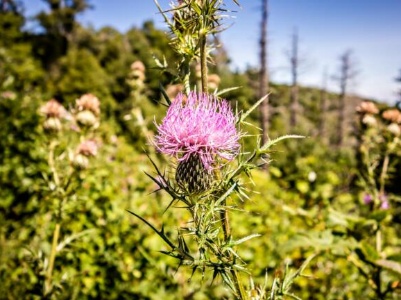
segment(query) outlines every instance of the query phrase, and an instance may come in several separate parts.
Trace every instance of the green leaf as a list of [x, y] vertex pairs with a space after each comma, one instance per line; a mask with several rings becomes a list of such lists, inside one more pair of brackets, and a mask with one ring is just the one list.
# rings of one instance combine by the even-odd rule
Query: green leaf
[[372, 219], [377, 220], [375, 221], [380, 222], [384, 220], [388, 214], [388, 212], [384, 210], [380, 210], [376, 211], [369, 215], [369, 218]]
[[362, 251], [366, 259], [372, 262], [379, 259], [380, 257], [375, 248], [366, 242], [362, 241], [361, 243], [360, 241], [360, 248]]
[[260, 99], [250, 108], [244, 113], [241, 116], [239, 120], [240, 123], [242, 123], [249, 115], [253, 111], [264, 101], [267, 99], [268, 99], [269, 94], [266, 95]]
[[233, 240], [230, 244], [234, 245], [238, 245], [253, 238], [261, 236], [261, 234], [252, 234], [250, 235], [245, 237], [241, 239], [234, 241]]

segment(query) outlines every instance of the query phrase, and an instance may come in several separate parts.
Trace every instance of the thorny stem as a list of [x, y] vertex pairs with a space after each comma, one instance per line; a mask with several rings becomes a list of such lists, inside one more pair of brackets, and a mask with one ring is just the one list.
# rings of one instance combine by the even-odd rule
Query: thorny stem
[[[243, 300], [247, 299], [247, 296], [239, 275], [237, 271], [233, 268], [232, 267], [230, 271], [233, 279], [237, 295], [239, 299]], [[221, 213], [221, 221], [224, 235], [224, 239], [226, 243], [231, 237], [231, 230], [229, 220], [228, 210], [224, 209]], [[231, 261], [233, 260], [233, 256], [230, 252], [227, 256], [229, 257]], [[223, 206], [227, 205], [225, 199], [222, 203]]]
[[49, 148], [49, 152], [48, 163], [50, 168], [53, 175], [54, 180], [56, 187], [59, 187], [60, 183], [59, 177], [55, 166], [54, 155], [55, 148], [58, 144], [58, 142], [54, 140], [50, 142]]
[[202, 92], [207, 92], [208, 90], [208, 83], [207, 79], [208, 75], [207, 64], [207, 48], [206, 46], [207, 38], [206, 34], [201, 32], [200, 35], [200, 54], [201, 72]]
[[385, 181], [388, 169], [389, 161], [389, 155], [387, 152], [384, 158], [383, 165], [380, 177], [380, 195], [384, 195]]

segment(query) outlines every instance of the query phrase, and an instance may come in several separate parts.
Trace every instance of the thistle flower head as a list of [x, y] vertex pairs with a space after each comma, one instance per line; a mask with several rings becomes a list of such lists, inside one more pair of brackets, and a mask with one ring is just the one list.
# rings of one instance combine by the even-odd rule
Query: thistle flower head
[[398, 109], [394, 108], [395, 109], [389, 109], [383, 112], [382, 115], [383, 119], [384, 119], [393, 123], [400, 124], [401, 124], [401, 113]]
[[363, 101], [356, 107], [356, 111], [359, 113], [364, 114], [376, 114], [380, 111], [379, 110], [375, 104], [373, 102], [369, 101]]
[[77, 151], [78, 154], [81, 154], [85, 156], [95, 156], [97, 155], [98, 147], [97, 143], [93, 140], [88, 140], [84, 141], [78, 146]]
[[64, 117], [67, 113], [67, 112], [63, 106], [57, 101], [54, 99], [52, 99], [50, 100], [40, 108], [40, 112], [48, 118], [56, 118], [58, 119]]
[[193, 194], [197, 194], [205, 192], [212, 186], [215, 176], [213, 170], [221, 167], [220, 159], [231, 160], [238, 154], [240, 146], [239, 143], [240, 134], [235, 127], [236, 119], [232, 111], [230, 106], [226, 100], [220, 100], [214, 95], [210, 95], [206, 93], [198, 93], [192, 92], [187, 96], [181, 93], [177, 95], [167, 112], [167, 114], [160, 125], [156, 125], [158, 129], [158, 133], [155, 138], [155, 146], [160, 152], [177, 158], [179, 162], [176, 171], [175, 177], [179, 187], [184, 191]]
[[97, 97], [92, 94], [85, 94], [80, 97], [80, 98], [76, 100], [76, 106], [78, 111], [91, 111], [94, 115], [98, 116], [100, 113], [100, 103]]
[[199, 93], [191, 92], [187, 97], [181, 93], [176, 97], [167, 112], [167, 114], [160, 125], [156, 125], [158, 129], [158, 133], [155, 139], [155, 147], [162, 153], [175, 157], [181, 162], [186, 162], [192, 157], [198, 157], [206, 171], [219, 167], [216, 163], [217, 156], [227, 160], [233, 160], [238, 153], [240, 148], [239, 141], [240, 135], [235, 127], [236, 119], [232, 111], [230, 106], [226, 100], [218, 100], [216, 96], [203, 93]]

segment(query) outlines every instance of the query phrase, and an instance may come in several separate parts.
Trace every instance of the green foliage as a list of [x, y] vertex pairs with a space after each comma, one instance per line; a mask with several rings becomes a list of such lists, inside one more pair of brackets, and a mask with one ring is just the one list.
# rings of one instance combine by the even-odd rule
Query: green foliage
[[[0, 12], [0, 198], [0, 299], [36, 299], [42, 296], [55, 225], [55, 193], [48, 161], [49, 136], [43, 128], [43, 119], [38, 110], [46, 100], [55, 97], [71, 109], [78, 97], [87, 92], [95, 94], [102, 102], [102, 120], [98, 129], [99, 154], [87, 169], [74, 179], [74, 195], [65, 207], [53, 276], [55, 287], [51, 299], [232, 299], [220, 278], [210, 281], [203, 280], [201, 272], [193, 274], [159, 251], [171, 250], [153, 231], [127, 212], [133, 211], [159, 229], [164, 228], [164, 235], [170, 239], [177, 236], [177, 226], [187, 226], [188, 214], [183, 210], [166, 210], [171, 201], [145, 173], [154, 176], [154, 169], [144, 152], [155, 129], [152, 121], [162, 118], [164, 107], [156, 102], [160, 97], [160, 85], [165, 86], [175, 80], [179, 74], [172, 72], [181, 62], [169, 45], [169, 36], [149, 22], [123, 33], [109, 27], [97, 30], [80, 26], [75, 17], [86, 8], [86, 1], [71, 1], [85, 6], [57, 7], [39, 17], [44, 29], [41, 33], [22, 31], [25, 17], [16, 10]], [[236, 210], [230, 211], [235, 249], [254, 277], [247, 287], [259, 295], [272, 287], [282, 296], [287, 293], [288, 279], [308, 258], [315, 257], [291, 286], [291, 292], [303, 299], [397, 299], [400, 295], [400, 173], [399, 136], [395, 148], [391, 148], [391, 122], [375, 115], [378, 127], [370, 127], [364, 122], [358, 124], [359, 131], [348, 136], [350, 143], [343, 149], [337, 149], [331, 143], [336, 121], [336, 95], [329, 94], [326, 135], [319, 137], [320, 90], [300, 87], [300, 102], [303, 108], [295, 134], [307, 135], [306, 139], [284, 142], [253, 163], [271, 160], [268, 171], [253, 170], [252, 176], [239, 175], [236, 180], [251, 197], [231, 196]], [[232, 73], [224, 63], [211, 68], [222, 80], [219, 90], [235, 86], [241, 87], [223, 94], [241, 112], [247, 111], [256, 101], [256, 73], [252, 70]], [[272, 138], [288, 133], [288, 111], [289, 87], [273, 83], [269, 100], [272, 105], [271, 126], [269, 134]], [[67, 149], [73, 149], [79, 141], [78, 137], [63, 139], [77, 132], [69, 131], [59, 135], [60, 143], [56, 149], [60, 172], [71, 168]], [[244, 139], [245, 158], [260, 146], [255, 141], [259, 116], [256, 110], [249, 113], [246, 124], [240, 126], [249, 136]], [[129, 66], [136, 60], [142, 61], [146, 68], [143, 89], [134, 91], [127, 80], [131, 71]], [[384, 191], [390, 203], [390, 209], [380, 209], [380, 195]], [[161, 76], [152, 55], [169, 65]], [[168, 163], [164, 158], [149, 150], [152, 157], [159, 166]], [[375, 205], [363, 203], [366, 192], [373, 195]], [[389, 161], [386, 175], [382, 174], [387, 154]], [[386, 110], [386, 104], [379, 104], [380, 112]], [[213, 278], [213, 272], [206, 272], [205, 278]], [[191, 87], [195, 85], [196, 78], [191, 78]], [[245, 283], [249, 276], [242, 274]]]

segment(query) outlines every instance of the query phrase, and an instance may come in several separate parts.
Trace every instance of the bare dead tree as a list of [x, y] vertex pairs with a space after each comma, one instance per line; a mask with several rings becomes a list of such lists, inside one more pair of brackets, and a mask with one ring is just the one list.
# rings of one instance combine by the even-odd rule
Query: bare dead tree
[[322, 141], [326, 141], [326, 117], [328, 106], [327, 88], [328, 78], [328, 73], [326, 68], [323, 72], [322, 87], [320, 93], [320, 110], [319, 131], [319, 136]]
[[346, 124], [347, 98], [347, 94], [349, 86], [351, 80], [355, 78], [356, 74], [355, 66], [352, 57], [352, 50], [347, 50], [339, 58], [340, 62], [340, 66], [339, 75], [335, 79], [339, 82], [340, 91], [338, 103], [339, 104], [338, 111], [337, 136], [337, 146], [342, 147], [344, 143]]
[[17, 14], [22, 14], [23, 9], [23, 5], [21, 1], [11, 0], [0, 0], [0, 13], [9, 12], [11, 12]]
[[291, 84], [290, 101], [290, 127], [293, 128], [297, 125], [297, 116], [299, 108], [299, 95], [298, 82], [299, 62], [300, 64], [299, 57], [299, 38], [297, 30], [295, 28], [292, 37], [292, 42], [290, 59], [292, 80]]
[[[262, 12], [260, 44], [260, 61], [259, 84], [259, 98], [265, 97], [269, 90], [268, 58], [267, 48], [268, 38], [268, 0], [262, 0]], [[260, 105], [260, 124], [262, 131], [262, 144], [266, 143], [269, 138], [268, 134], [269, 124], [269, 97]]]
[[[396, 103], [396, 106], [400, 108], [401, 108], [401, 89], [399, 89], [397, 95], [398, 93], [398, 99]], [[401, 68], [399, 71], [400, 73], [395, 79], [395, 81], [401, 83]]]

